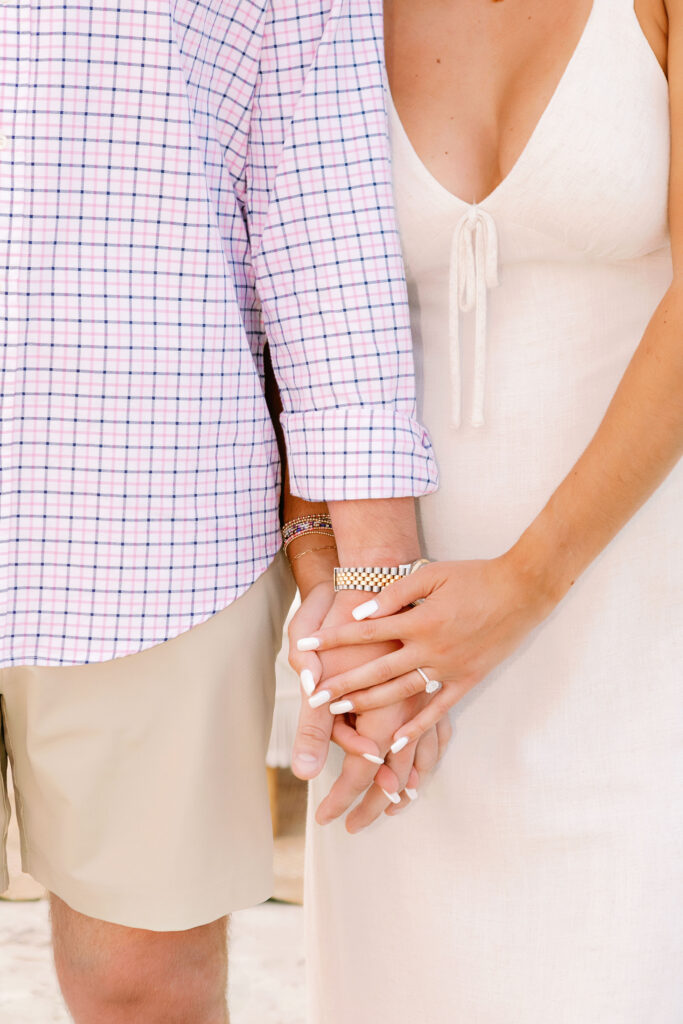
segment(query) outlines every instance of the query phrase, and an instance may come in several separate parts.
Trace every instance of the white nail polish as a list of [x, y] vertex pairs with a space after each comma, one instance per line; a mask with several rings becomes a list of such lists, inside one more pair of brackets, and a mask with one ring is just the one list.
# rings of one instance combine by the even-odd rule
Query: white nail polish
[[385, 763], [383, 759], [375, 755], [368, 753], [363, 753], [362, 757], [369, 761], [371, 763], [377, 765], [382, 765]]
[[392, 804], [399, 804], [401, 801], [400, 795], [397, 793], [390, 793], [384, 789], [382, 790], [386, 797], [390, 800]]
[[312, 672], [308, 668], [301, 671], [300, 679], [302, 687], [307, 696], [311, 696], [311, 695], [315, 689], [316, 683]]
[[426, 685], [425, 692], [428, 694], [432, 694], [438, 691], [442, 688], [442, 683], [436, 680], [432, 680]]
[[307, 652], [316, 650], [320, 647], [320, 642], [318, 638], [310, 637], [302, 638], [297, 641], [297, 649], [301, 652]]
[[414, 801], [418, 799], [419, 794], [417, 790], [406, 787], [404, 791], [410, 800]]
[[408, 737], [404, 736], [394, 742], [390, 748], [392, 753], [396, 754], [403, 750], [407, 745], [409, 741]]
[[347, 713], [353, 710], [353, 704], [350, 700], [346, 699], [330, 704], [329, 711], [335, 715]]
[[310, 707], [315, 709], [329, 702], [331, 695], [328, 691], [324, 690], [308, 698]]
[[368, 617], [377, 612], [379, 606], [377, 601], [373, 599], [364, 603], [352, 610], [352, 615], [356, 621], [360, 621]]

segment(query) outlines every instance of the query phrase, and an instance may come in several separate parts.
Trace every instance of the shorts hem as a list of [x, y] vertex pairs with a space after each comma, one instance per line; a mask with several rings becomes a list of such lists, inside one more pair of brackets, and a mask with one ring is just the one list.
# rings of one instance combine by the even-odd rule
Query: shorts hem
[[131, 928], [161, 932], [183, 931], [208, 924], [236, 911], [250, 908], [267, 901], [273, 894], [273, 875], [260, 884], [235, 888], [216, 888], [216, 895], [198, 894], [196, 900], [184, 896], [181, 907], [174, 890], [169, 892], [166, 902], [168, 906], [176, 908], [174, 912], [145, 909], [139, 900], [123, 893], [106, 895], [100, 889], [59, 876], [42, 864], [28, 857], [22, 869], [74, 910], [89, 917], [109, 923]]

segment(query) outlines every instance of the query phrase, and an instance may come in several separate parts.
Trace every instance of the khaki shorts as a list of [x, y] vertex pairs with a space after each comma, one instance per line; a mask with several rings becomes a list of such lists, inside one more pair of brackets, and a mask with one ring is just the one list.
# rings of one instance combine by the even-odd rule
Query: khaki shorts
[[17, 666], [0, 670], [0, 893], [9, 884], [4, 856], [9, 810], [6, 786], [7, 756], [11, 762], [21, 837], [23, 869], [76, 910], [96, 918], [132, 927], [164, 931], [192, 928], [269, 898], [272, 882], [272, 835], [265, 767], [274, 696], [274, 661], [281, 642], [283, 622], [293, 595], [293, 582], [282, 553], [239, 600], [180, 636], [139, 653], [101, 663], [60, 667]]

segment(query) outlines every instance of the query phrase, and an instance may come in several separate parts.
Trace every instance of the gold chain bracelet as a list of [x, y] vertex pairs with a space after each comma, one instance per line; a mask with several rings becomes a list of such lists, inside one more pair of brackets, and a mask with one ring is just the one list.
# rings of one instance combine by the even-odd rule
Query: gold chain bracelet
[[336, 544], [332, 544], [304, 550], [304, 551], [298, 553], [290, 558], [290, 562], [293, 562], [305, 555], [319, 551], [336, 550]]

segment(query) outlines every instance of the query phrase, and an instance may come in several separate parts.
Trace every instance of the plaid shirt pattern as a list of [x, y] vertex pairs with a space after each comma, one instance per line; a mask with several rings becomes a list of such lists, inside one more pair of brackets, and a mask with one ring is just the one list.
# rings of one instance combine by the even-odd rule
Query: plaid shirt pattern
[[267, 336], [282, 396], [293, 489], [307, 499], [349, 499], [423, 494], [435, 488], [436, 473], [425, 431], [415, 420], [412, 356], [404, 277], [392, 201], [383, 73], [381, 0], [4, 0], [0, 6], [0, 290], [2, 309], [0, 455], [0, 665], [82, 663], [127, 655], [179, 634], [233, 601], [259, 576], [279, 549], [277, 448], [263, 395], [263, 347]]

